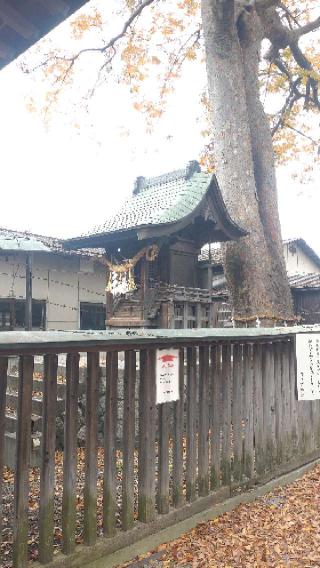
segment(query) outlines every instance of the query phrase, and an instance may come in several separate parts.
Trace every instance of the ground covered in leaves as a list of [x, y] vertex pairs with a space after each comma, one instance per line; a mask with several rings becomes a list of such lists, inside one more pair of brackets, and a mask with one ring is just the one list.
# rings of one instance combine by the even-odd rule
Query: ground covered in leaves
[[179, 566], [186, 568], [202, 567], [215, 568], [252, 567], [256, 568], [271, 567], [277, 568], [320, 567], [320, 464], [307, 473], [303, 477], [287, 487], [279, 488], [249, 504], [243, 504], [213, 520], [201, 524], [176, 540], [161, 546], [144, 558], [140, 558], [124, 566], [132, 568], [170, 567]]

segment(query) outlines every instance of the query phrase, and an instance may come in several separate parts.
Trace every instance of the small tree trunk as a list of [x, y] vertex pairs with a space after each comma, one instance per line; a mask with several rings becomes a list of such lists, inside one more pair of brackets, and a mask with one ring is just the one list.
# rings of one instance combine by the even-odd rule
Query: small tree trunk
[[226, 204], [235, 220], [248, 231], [249, 235], [238, 242], [227, 243], [225, 255], [225, 270], [228, 286], [230, 290], [236, 317], [245, 318], [270, 315], [281, 318], [289, 317], [288, 312], [281, 312], [282, 305], [275, 296], [273, 282], [273, 266], [260, 216], [260, 212], [255, 177], [251, 140], [251, 134], [246, 95], [242, 54], [237, 31], [234, 21], [234, 3], [230, 0], [202, 0], [202, 16], [205, 42], [209, 93], [213, 112], [213, 124], [214, 146], [217, 176]]

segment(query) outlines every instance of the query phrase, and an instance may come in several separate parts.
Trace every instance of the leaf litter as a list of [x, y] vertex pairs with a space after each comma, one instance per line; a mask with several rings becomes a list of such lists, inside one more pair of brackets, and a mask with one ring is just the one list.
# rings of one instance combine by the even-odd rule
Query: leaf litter
[[117, 568], [135, 568], [139, 564], [140, 568], [155, 566], [163, 568], [171, 568], [175, 566], [189, 568], [265, 568], [320, 568], [320, 464], [287, 487], [280, 487], [248, 504], [241, 504], [235, 509], [207, 522], [200, 523], [194, 528], [173, 541], [162, 545], [147, 554]]

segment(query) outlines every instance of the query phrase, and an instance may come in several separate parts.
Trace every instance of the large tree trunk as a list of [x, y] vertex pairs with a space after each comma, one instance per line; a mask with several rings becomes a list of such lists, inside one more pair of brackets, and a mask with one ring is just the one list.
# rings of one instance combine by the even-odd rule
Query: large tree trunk
[[[247, 93], [249, 76], [245, 78], [242, 51], [234, 18], [234, 2], [230, 0], [202, 0], [202, 15], [205, 43], [209, 94], [213, 112], [213, 135], [217, 177], [227, 206], [235, 220], [248, 231], [249, 235], [238, 242], [230, 243], [226, 246], [225, 257], [225, 270], [228, 286], [231, 293], [236, 320], [241, 321], [249, 320], [254, 316], [259, 316], [265, 325], [271, 323], [273, 317], [280, 321], [291, 318], [292, 310], [290, 300], [284, 302], [276, 296], [274, 282], [274, 264], [260, 215], [262, 210], [257, 191], [250, 123], [247, 101]], [[281, 239], [279, 224], [271, 229], [277, 231], [277, 240]], [[282, 273], [282, 277], [286, 284], [286, 275]], [[260, 187], [266, 187], [263, 182]]]
[[244, 15], [238, 22], [238, 33], [242, 51], [247, 105], [249, 112], [249, 122], [255, 179], [261, 223], [263, 227], [266, 243], [270, 254], [273, 278], [272, 277], [273, 293], [278, 302], [278, 311], [282, 314], [292, 311], [292, 299], [287, 277], [283, 248], [279, 215], [275, 164], [271, 132], [269, 122], [260, 99], [260, 88], [258, 78], [262, 36], [262, 30], [258, 15], [254, 12], [249, 16]]

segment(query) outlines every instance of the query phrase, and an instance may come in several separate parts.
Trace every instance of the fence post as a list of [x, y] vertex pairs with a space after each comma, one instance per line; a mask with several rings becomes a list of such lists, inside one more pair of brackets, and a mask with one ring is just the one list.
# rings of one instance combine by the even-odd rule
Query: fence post
[[254, 443], [253, 420], [253, 348], [252, 344], [245, 344], [243, 348], [244, 372], [244, 412], [243, 414], [245, 423], [244, 442], [244, 474], [249, 480], [253, 479], [254, 473]]
[[98, 385], [100, 369], [99, 364], [99, 353], [87, 353], [87, 369], [86, 400], [86, 437], [85, 460], [85, 474], [84, 497], [84, 541], [86, 545], [92, 545], [96, 542], [97, 532], [97, 419], [98, 391]]
[[19, 386], [18, 403], [17, 446], [15, 480], [15, 502], [14, 525], [13, 564], [13, 568], [24, 568], [27, 566], [28, 526], [29, 473], [31, 448], [31, 423], [32, 403], [33, 375], [34, 361], [33, 356], [22, 356], [19, 361]]
[[173, 436], [173, 505], [177, 507], [181, 506], [183, 501], [183, 445], [184, 423], [184, 350], [182, 347], [179, 351], [179, 400], [174, 403], [174, 413]]
[[280, 466], [284, 458], [284, 441], [283, 443], [284, 431], [283, 406], [282, 398], [283, 396], [282, 389], [282, 368], [281, 359], [282, 355], [283, 343], [281, 342], [275, 342], [274, 345], [274, 367], [275, 389], [275, 428], [277, 444], [277, 462]]
[[241, 482], [242, 478], [243, 468], [242, 451], [243, 447], [242, 434], [242, 409], [243, 403], [242, 399], [243, 377], [242, 346], [239, 344], [235, 344], [233, 348], [233, 395], [232, 414], [233, 436], [233, 480], [235, 484]]
[[230, 343], [222, 346], [222, 361], [221, 376], [222, 398], [221, 404], [222, 416], [222, 437], [221, 460], [221, 479], [222, 485], [230, 485], [231, 481], [231, 345]]
[[158, 460], [159, 464], [158, 469], [158, 511], [161, 515], [169, 512], [169, 420], [170, 416], [169, 412], [170, 410], [169, 403], [164, 403], [159, 406], [158, 410], [159, 422], [159, 439], [158, 443], [159, 449]]
[[79, 354], [67, 354], [66, 367], [66, 391], [65, 414], [64, 437], [64, 453], [63, 476], [62, 524], [62, 550], [64, 554], [70, 554], [74, 551], [75, 545], [76, 511], [76, 492], [77, 470], [77, 435], [78, 413], [78, 397], [79, 375]]
[[136, 373], [136, 353], [133, 351], [125, 351], [125, 358], [124, 383], [123, 425], [123, 474], [122, 497], [122, 526], [123, 530], [127, 530], [133, 527], [134, 523], [134, 461], [135, 439], [135, 395]]
[[44, 358], [44, 381], [42, 427], [42, 458], [40, 482], [39, 541], [39, 561], [44, 564], [50, 562], [53, 557], [54, 515], [55, 453], [56, 443], [56, 417], [57, 395], [57, 377], [58, 359], [57, 355], [46, 355]]
[[284, 444], [283, 456], [286, 461], [290, 460], [291, 454], [291, 420], [290, 397], [290, 378], [289, 357], [289, 353], [288, 346], [287, 342], [283, 342], [282, 345], [281, 361], [282, 373], [282, 406], [283, 422]]
[[206, 496], [209, 492], [209, 396], [209, 347], [199, 347], [199, 496]]
[[[104, 475], [103, 498], [103, 523], [104, 535], [109, 537], [115, 535], [116, 525], [116, 511], [117, 507], [116, 488], [116, 448], [117, 412], [117, 394], [118, 372], [118, 352], [107, 352], [106, 373], [105, 411], [104, 438]], [[124, 445], [123, 451], [126, 455], [127, 449]]]
[[220, 440], [221, 418], [221, 345], [213, 345], [211, 348], [211, 381], [212, 409], [211, 432], [211, 489], [217, 489], [220, 485], [220, 476], [221, 472], [220, 467]]
[[155, 350], [140, 350], [140, 383], [139, 406], [140, 411], [139, 438], [139, 464], [138, 487], [139, 502], [138, 505], [138, 517], [141, 522], [148, 523], [154, 519], [155, 515], [155, 410]]
[[188, 347], [187, 350], [187, 432], [186, 449], [187, 453], [186, 458], [186, 491], [187, 501], [191, 502], [196, 499], [196, 482], [197, 460], [196, 420], [197, 402], [197, 384], [196, 361], [196, 348], [192, 347]]
[[[297, 397], [296, 374], [295, 349], [294, 343], [291, 339], [290, 344], [290, 368], [289, 372], [290, 376], [290, 391], [291, 401], [290, 401], [292, 420], [292, 438], [293, 450], [295, 454], [298, 447], [298, 422]], [[317, 421], [320, 413], [316, 412]], [[317, 409], [319, 406], [319, 401], [316, 401], [317, 405]], [[316, 428], [315, 433], [318, 434], [317, 427]]]
[[256, 342], [253, 346], [253, 360], [254, 382], [255, 403], [254, 408], [254, 445], [255, 451], [256, 471], [258, 476], [263, 475], [265, 468], [265, 446], [264, 427], [263, 404], [262, 377], [262, 345]]
[[263, 401], [266, 448], [266, 465], [271, 472], [276, 461], [277, 452], [276, 447], [275, 424], [275, 394], [274, 371], [273, 343], [267, 343], [263, 345], [262, 368], [263, 396]]
[[4, 455], [5, 431], [5, 424], [6, 416], [5, 418], [6, 404], [7, 376], [8, 366], [8, 359], [1, 356], [0, 361], [0, 544], [1, 546], [2, 526], [2, 489], [3, 477]]

